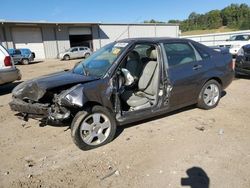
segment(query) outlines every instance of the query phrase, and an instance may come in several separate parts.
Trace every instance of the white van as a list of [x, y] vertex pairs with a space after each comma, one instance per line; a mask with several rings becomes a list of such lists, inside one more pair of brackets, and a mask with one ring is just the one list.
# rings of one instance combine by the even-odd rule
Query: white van
[[0, 46], [0, 85], [7, 83], [12, 82], [16, 80], [20, 80], [21, 78], [21, 74], [19, 70], [15, 67], [13, 59], [10, 56], [6, 49], [1, 45]]

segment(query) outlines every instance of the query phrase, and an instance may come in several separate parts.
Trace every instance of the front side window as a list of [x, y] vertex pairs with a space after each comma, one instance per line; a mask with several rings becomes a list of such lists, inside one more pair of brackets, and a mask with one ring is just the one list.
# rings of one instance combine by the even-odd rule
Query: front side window
[[122, 52], [128, 44], [129, 43], [121, 43], [117, 42], [119, 43], [112, 43], [105, 46], [98, 50], [89, 57], [81, 62], [77, 65], [74, 67], [73, 72], [77, 74], [83, 74], [81, 75], [100, 77], [104, 75], [112, 65]]
[[184, 64], [190, 63], [196, 61], [197, 61], [195, 53], [193, 48], [187, 43], [166, 43], [165, 42], [164, 47], [166, 53], [169, 66], [169, 67], [173, 67]]
[[73, 52], [77, 52], [78, 50], [78, 48], [74, 48], [70, 51]]

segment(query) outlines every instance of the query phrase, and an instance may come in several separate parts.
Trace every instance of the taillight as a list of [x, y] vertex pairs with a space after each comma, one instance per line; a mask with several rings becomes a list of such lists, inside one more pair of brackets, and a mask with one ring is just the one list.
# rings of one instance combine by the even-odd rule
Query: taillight
[[235, 70], [235, 59], [231, 59], [233, 60], [229, 63], [229, 68], [233, 70]]
[[4, 60], [5, 67], [6, 66], [12, 66], [11, 57], [10, 56], [6, 56]]

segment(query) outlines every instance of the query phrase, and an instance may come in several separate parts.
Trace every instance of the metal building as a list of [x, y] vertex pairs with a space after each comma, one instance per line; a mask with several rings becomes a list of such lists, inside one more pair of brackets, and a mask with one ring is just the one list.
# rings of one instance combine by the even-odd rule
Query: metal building
[[179, 26], [175, 24], [116, 24], [94, 23], [66, 23], [44, 22], [32, 22], [8, 21], [0, 20], [0, 43], [7, 48], [29, 48], [36, 53], [36, 59], [56, 58], [58, 53], [73, 46], [87, 46], [94, 50], [96, 50], [108, 43], [118, 39], [138, 37], [178, 37], [179, 33]]

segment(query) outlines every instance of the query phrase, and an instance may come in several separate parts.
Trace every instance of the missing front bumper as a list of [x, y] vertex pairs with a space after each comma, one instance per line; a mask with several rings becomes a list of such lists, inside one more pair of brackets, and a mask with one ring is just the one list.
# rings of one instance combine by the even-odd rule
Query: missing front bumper
[[48, 104], [33, 103], [28, 103], [19, 99], [15, 98], [9, 104], [12, 111], [16, 111], [22, 113], [30, 114], [34, 114], [38, 115], [42, 117], [45, 117], [49, 115], [48, 110], [49, 109]]

